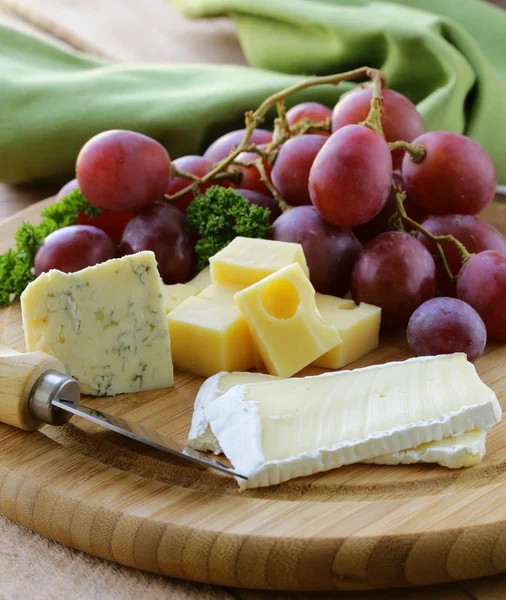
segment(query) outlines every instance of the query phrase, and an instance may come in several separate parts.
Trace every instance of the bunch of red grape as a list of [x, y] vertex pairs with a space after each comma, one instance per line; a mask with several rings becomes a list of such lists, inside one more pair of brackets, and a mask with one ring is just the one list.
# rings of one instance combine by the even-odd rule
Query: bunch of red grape
[[[472, 361], [482, 353], [487, 335], [506, 341], [506, 313], [501, 306], [506, 295], [506, 239], [494, 228], [476, 217], [493, 199], [497, 182], [493, 162], [482, 147], [465, 136], [443, 131], [424, 132], [423, 122], [413, 103], [400, 93], [382, 89], [381, 128], [372, 128], [368, 118], [374, 93], [371, 87], [360, 87], [342, 96], [333, 110], [313, 101], [293, 106], [283, 117], [285, 139], [264, 129], [255, 129], [246, 148], [216, 175], [216, 168], [241, 142], [247, 130], [237, 130], [220, 137], [200, 156], [184, 156], [172, 162], [166, 150], [154, 139], [129, 131], [108, 131], [94, 137], [81, 149], [76, 165], [76, 179], [63, 188], [62, 195], [77, 185], [91, 204], [102, 209], [101, 216], [91, 221], [83, 215], [76, 226], [52, 233], [38, 252], [36, 273], [53, 268], [71, 272], [118, 254], [154, 250], [164, 283], [186, 282], [195, 274], [195, 235], [188, 226], [184, 212], [196, 195], [216, 184], [233, 188], [250, 202], [270, 209], [273, 239], [301, 243], [306, 256], [312, 283], [318, 292], [345, 296], [350, 290], [355, 301], [380, 305], [384, 330], [409, 326], [408, 344], [417, 355], [464, 350]], [[452, 236], [465, 247], [462, 252], [450, 237], [441, 238], [439, 251], [433, 236]], [[405, 191], [404, 215], [399, 212], [398, 191]], [[176, 196], [172, 206], [161, 200]], [[72, 251], [70, 234], [78, 251]], [[263, 165], [262, 174], [257, 166], [259, 159]], [[448, 297], [433, 300], [438, 293]]]

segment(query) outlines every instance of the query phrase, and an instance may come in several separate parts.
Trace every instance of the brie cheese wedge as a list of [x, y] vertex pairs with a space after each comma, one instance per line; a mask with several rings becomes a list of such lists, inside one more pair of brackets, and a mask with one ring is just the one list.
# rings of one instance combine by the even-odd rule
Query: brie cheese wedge
[[501, 419], [501, 409], [494, 392], [481, 381], [473, 365], [467, 361], [464, 353], [431, 357], [424, 357], [317, 376], [235, 386], [204, 408], [204, 413], [221, 448], [237, 470], [249, 477], [247, 481], [237, 479], [241, 489], [273, 485], [290, 479], [405, 450], [477, 429], [487, 431]]
[[[461, 435], [427, 443], [417, 447], [364, 460], [361, 462], [382, 465], [389, 465], [423, 463], [437, 463], [448, 468], [459, 468], [474, 465], [481, 461], [485, 454], [486, 448], [486, 432], [479, 430], [472, 430]], [[211, 451], [218, 455], [223, 453], [219, 443], [211, 429], [205, 414], [206, 407], [215, 400], [237, 385], [273, 381], [282, 379], [277, 377], [260, 373], [240, 372], [221, 372], [206, 380], [199, 390], [195, 401], [190, 432], [188, 439], [188, 446], [200, 451]]]
[[368, 459], [361, 462], [382, 465], [390, 465], [424, 463], [437, 463], [442, 466], [453, 469], [472, 466], [480, 462], [486, 453], [486, 432], [474, 429], [455, 437], [446, 438], [440, 441], [434, 441], [409, 449]]

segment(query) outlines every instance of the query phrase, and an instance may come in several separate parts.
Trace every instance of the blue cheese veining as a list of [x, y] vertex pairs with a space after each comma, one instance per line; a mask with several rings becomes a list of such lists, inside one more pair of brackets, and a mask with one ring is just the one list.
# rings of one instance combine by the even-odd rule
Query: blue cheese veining
[[68, 374], [74, 376], [79, 382], [83, 393], [105, 396], [173, 386], [173, 370], [161, 281], [153, 252], [146, 251], [113, 260], [69, 274], [54, 270], [40, 276], [26, 288], [21, 297], [24, 333], [28, 351], [43, 351], [62, 360]]

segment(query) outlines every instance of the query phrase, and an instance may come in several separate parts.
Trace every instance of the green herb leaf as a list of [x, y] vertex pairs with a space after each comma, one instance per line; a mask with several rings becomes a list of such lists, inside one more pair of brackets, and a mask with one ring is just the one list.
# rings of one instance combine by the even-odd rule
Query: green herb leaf
[[91, 218], [95, 218], [100, 214], [100, 210], [90, 204], [77, 188], [59, 202], [40, 211], [43, 219], [39, 225], [35, 226], [27, 222], [23, 223], [14, 235], [16, 244], [14, 249], [9, 250], [4, 254], [0, 256], [0, 306], [5, 306], [11, 303], [14, 299], [18, 298], [27, 286], [36, 276], [33, 268], [36, 252], [47, 236], [58, 229], [76, 223], [80, 214], [85, 213]]
[[187, 217], [190, 223], [201, 235], [195, 249], [198, 256], [198, 268], [203, 269], [209, 263], [209, 258], [225, 247], [237, 236], [256, 238], [266, 238], [270, 229], [269, 217], [270, 209], [251, 204], [242, 196], [236, 193], [232, 189], [219, 186], [213, 186], [206, 191], [205, 195], [197, 196], [187, 209]]

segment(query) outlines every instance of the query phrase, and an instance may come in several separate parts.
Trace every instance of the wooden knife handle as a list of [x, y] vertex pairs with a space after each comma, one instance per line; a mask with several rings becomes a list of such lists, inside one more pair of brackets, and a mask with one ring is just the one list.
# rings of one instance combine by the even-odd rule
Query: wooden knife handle
[[34, 431], [40, 428], [44, 423], [32, 419], [28, 409], [30, 394], [33, 387], [38, 378], [45, 372], [49, 370], [55, 370], [65, 374], [64, 365], [57, 359], [42, 352], [20, 353], [7, 347], [0, 345], [0, 421], [25, 430]]

